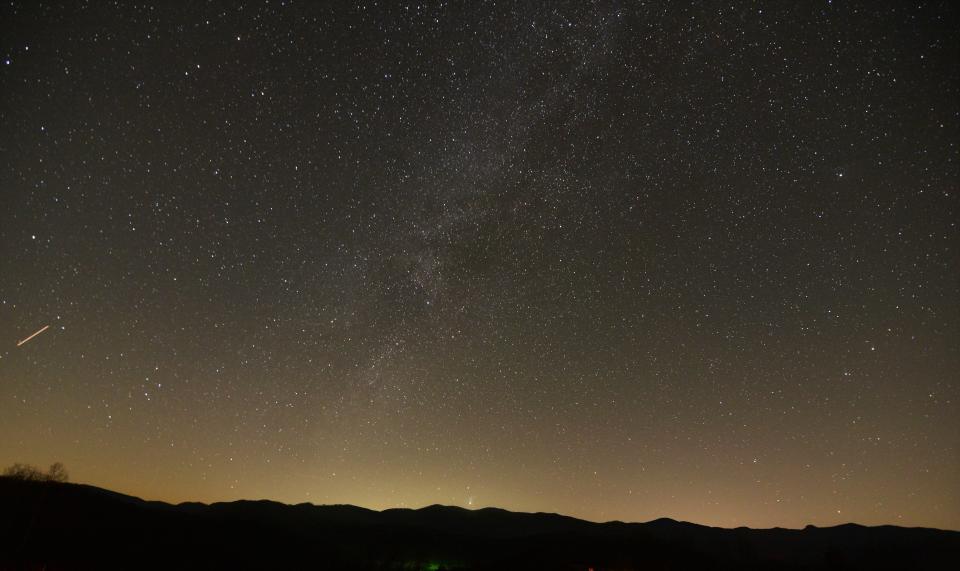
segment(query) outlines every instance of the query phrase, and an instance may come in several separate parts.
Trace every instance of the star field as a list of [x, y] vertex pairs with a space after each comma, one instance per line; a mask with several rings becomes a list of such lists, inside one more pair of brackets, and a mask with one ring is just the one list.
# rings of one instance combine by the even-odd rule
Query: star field
[[[960, 125], [958, 9], [949, 2], [811, 2], [795, 5], [568, 2], [319, 3], [275, 1], [244, 3], [6, 3], [0, 12], [0, 464], [65, 462], [74, 480], [168, 501], [268, 498], [286, 502], [349, 503], [378, 508], [438, 503], [564, 513], [593, 520], [644, 521], [664, 516], [712, 525], [800, 527], [848, 522], [960, 528], [960, 279], [957, 234]], [[49, 323], [50, 329], [19, 347], [15, 343]]]

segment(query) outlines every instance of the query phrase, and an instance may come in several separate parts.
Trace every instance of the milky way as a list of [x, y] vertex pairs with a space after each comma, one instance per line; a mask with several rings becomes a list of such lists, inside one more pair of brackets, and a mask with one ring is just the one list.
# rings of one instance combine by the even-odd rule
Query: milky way
[[[960, 278], [957, 235], [960, 125], [959, 18], [953, 3], [815, 2], [776, 4], [484, 2], [428, 4], [274, 2], [4, 4], [0, 12], [0, 464], [65, 462], [72, 479], [167, 501], [255, 498], [386, 507], [437, 503], [560, 512], [590, 519], [643, 521], [663, 516], [715, 525], [797, 526], [851, 521], [960, 528]], [[16, 343], [49, 322], [50, 330], [20, 347]]]

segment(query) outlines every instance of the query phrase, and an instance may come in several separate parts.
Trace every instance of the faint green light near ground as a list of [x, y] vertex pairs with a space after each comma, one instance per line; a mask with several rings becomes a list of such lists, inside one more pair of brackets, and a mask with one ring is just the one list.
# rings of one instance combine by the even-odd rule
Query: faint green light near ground
[[440, 561], [438, 562], [429, 562], [425, 563], [417, 562], [410, 562], [404, 565], [404, 569], [408, 569], [422, 571], [439, 571], [440, 569], [451, 570], [461, 569], [465, 566], [461, 564], [452, 562], [446, 562]]

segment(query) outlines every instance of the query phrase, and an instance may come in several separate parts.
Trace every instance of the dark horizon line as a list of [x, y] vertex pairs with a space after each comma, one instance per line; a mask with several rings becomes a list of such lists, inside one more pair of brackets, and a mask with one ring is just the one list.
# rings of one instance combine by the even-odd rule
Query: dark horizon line
[[[550, 516], [585, 522], [598, 525], [632, 525], [673, 524], [723, 530], [739, 530], [746, 529], [755, 531], [778, 530], [799, 532], [812, 529], [830, 529], [850, 527], [871, 528], [891, 528], [942, 531], [960, 533], [960, 529], [944, 528], [928, 526], [908, 526], [893, 524], [866, 525], [850, 521], [834, 525], [822, 526], [809, 523], [802, 527], [752, 527], [744, 525], [733, 527], [716, 526], [676, 519], [664, 516], [646, 521], [629, 521], [617, 520], [597, 521], [555, 512], [533, 512], [513, 510], [496, 506], [472, 507], [434, 503], [418, 507], [392, 507], [379, 510], [355, 504], [344, 503], [316, 504], [312, 502], [288, 503], [268, 498], [252, 499], [242, 498], [233, 500], [210, 502], [194, 501], [172, 502], [161, 500], [152, 500], [83, 482], [59, 482], [41, 481], [36, 484], [74, 486], [92, 489], [152, 504], [161, 504], [173, 507], [186, 506], [210, 506], [243, 503], [274, 504], [287, 507], [292, 507], [308, 505], [315, 508], [336, 507], [345, 507], [377, 513], [392, 511], [420, 511], [436, 508], [473, 512], [498, 511], [521, 515]], [[0, 474], [0, 480], [12, 478]]]

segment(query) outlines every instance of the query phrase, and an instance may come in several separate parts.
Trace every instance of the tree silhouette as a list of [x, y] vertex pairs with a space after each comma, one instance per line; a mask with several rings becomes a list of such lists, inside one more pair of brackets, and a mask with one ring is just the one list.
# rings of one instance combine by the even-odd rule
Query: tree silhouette
[[62, 462], [55, 462], [50, 467], [47, 474], [47, 480], [55, 482], [68, 482], [68, 473]]
[[44, 473], [34, 466], [27, 464], [16, 463], [4, 470], [3, 476], [24, 481], [35, 481], [68, 482], [68, 473], [64, 465], [60, 461], [51, 465], [47, 473]]
[[26, 464], [16, 463], [5, 469], [4, 476], [25, 481], [41, 481], [45, 479], [44, 475], [40, 470], [33, 466]]

